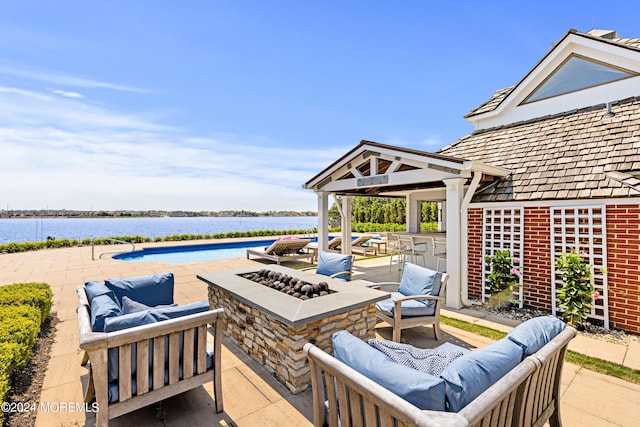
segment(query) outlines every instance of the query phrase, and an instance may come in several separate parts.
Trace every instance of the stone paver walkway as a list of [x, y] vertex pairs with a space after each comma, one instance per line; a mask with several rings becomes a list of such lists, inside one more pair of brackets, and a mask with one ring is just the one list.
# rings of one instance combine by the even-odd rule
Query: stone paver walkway
[[[88, 371], [80, 365], [81, 354], [78, 348], [77, 300], [75, 289], [86, 281], [172, 271], [176, 279], [175, 300], [181, 304], [208, 298], [205, 284], [196, 278], [197, 274], [256, 265], [257, 260], [235, 259], [175, 265], [160, 263], [125, 262], [109, 259], [91, 260], [91, 247], [82, 247], [0, 255], [0, 285], [18, 282], [41, 281], [51, 284], [54, 295], [53, 311], [57, 314], [56, 339], [43, 385], [41, 403], [82, 402], [82, 385]], [[162, 405], [162, 414], [157, 414], [155, 405], [112, 420], [112, 426], [162, 426], [177, 426], [299, 426], [312, 425], [312, 404], [309, 390], [295, 396], [225, 339], [223, 347], [223, 371], [222, 375], [225, 411], [221, 414], [215, 414], [211, 383], [167, 400]], [[561, 414], [565, 426], [639, 426], [640, 386], [590, 371], [571, 364], [565, 364], [562, 380]], [[603, 342], [579, 336], [569, 346], [574, 350], [640, 369], [640, 350], [637, 339], [627, 346]], [[395, 267], [389, 270], [387, 258], [356, 261], [353, 279], [364, 279], [376, 282], [399, 279], [399, 273]], [[95, 419], [92, 413], [68, 411], [44, 412], [38, 414], [36, 426], [50, 426], [93, 425]], [[491, 340], [444, 325], [444, 339], [474, 349], [489, 344]], [[436, 347], [431, 329], [415, 328], [403, 331], [403, 340], [424, 348]], [[445, 315], [460, 318], [494, 328], [509, 331], [510, 326], [495, 318], [478, 318], [465, 311], [446, 310]], [[390, 339], [390, 328], [379, 326], [380, 337]], [[103, 247], [95, 249], [97, 254], [114, 250]]]

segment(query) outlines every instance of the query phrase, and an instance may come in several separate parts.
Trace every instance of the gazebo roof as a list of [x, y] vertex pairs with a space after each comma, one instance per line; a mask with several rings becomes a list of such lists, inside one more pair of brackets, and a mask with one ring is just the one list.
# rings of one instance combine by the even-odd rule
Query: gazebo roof
[[451, 178], [470, 178], [475, 170], [490, 176], [503, 177], [509, 174], [508, 170], [479, 162], [437, 153], [433, 153], [362, 140], [359, 144], [304, 184], [303, 188], [321, 192], [327, 192], [342, 195], [365, 196], [399, 196], [413, 191], [431, 188], [440, 188], [444, 186], [443, 180]]

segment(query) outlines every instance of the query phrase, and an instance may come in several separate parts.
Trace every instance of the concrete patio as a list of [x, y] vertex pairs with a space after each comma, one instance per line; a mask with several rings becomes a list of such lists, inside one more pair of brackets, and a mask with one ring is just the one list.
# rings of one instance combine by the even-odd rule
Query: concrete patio
[[[37, 281], [50, 283], [54, 294], [53, 310], [57, 315], [56, 340], [44, 381], [41, 398], [42, 403], [82, 402], [82, 382], [88, 370], [80, 365], [81, 353], [78, 347], [77, 299], [75, 289], [85, 281], [172, 271], [176, 277], [175, 299], [180, 304], [207, 299], [207, 286], [195, 275], [210, 272], [242, 268], [262, 263], [243, 259], [233, 259], [176, 265], [161, 263], [126, 262], [109, 259], [91, 260], [91, 247], [82, 247], [0, 255], [0, 284]], [[251, 426], [297, 426], [312, 425], [312, 411], [310, 390], [294, 395], [230, 342], [224, 339], [222, 359], [223, 373], [224, 412], [216, 415], [213, 403], [211, 383], [165, 401], [160, 415], [153, 405], [111, 421], [113, 426], [162, 426], [176, 426], [190, 425]], [[571, 364], [565, 364], [562, 380], [561, 414], [565, 426], [637, 426], [640, 404], [640, 385], [599, 374]], [[640, 343], [635, 336], [628, 345], [616, 344], [579, 336], [569, 344], [572, 350], [640, 369]], [[389, 270], [387, 258], [356, 261], [353, 278], [379, 282], [399, 279], [399, 273], [395, 267]], [[38, 413], [36, 426], [94, 425], [95, 417], [93, 413], [60, 411]], [[505, 331], [511, 328], [503, 319], [482, 315], [470, 310], [455, 311], [447, 310], [443, 314]], [[491, 343], [489, 339], [444, 325], [444, 339], [469, 348], [481, 347]], [[420, 347], [428, 348], [436, 346], [431, 329], [416, 328], [403, 331], [403, 340]], [[380, 338], [390, 339], [391, 329], [378, 325]], [[114, 248], [98, 248], [97, 253], [110, 251]]]

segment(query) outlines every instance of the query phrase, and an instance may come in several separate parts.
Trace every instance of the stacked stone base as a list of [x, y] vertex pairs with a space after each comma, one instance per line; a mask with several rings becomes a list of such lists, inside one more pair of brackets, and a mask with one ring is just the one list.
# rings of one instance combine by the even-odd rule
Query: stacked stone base
[[209, 303], [216, 308], [224, 308], [225, 313], [224, 324], [224, 333], [228, 336], [247, 354], [271, 373], [294, 394], [302, 392], [311, 385], [310, 371], [303, 347], [307, 342], [311, 342], [328, 353], [332, 353], [331, 335], [338, 330], [345, 330], [362, 339], [375, 338], [376, 313], [375, 304], [370, 304], [303, 325], [293, 327], [286, 324], [271, 315], [237, 300], [231, 295], [213, 286], [209, 286]]

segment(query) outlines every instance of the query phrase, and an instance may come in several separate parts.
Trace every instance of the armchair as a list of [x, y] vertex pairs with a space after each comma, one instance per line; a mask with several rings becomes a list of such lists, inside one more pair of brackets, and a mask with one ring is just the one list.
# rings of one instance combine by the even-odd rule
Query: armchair
[[377, 283], [371, 287], [392, 292], [390, 298], [376, 303], [377, 318], [388, 323], [393, 327], [392, 341], [400, 342], [402, 329], [420, 326], [433, 325], [435, 340], [440, 340], [440, 309], [443, 303], [448, 277], [447, 273], [442, 273], [410, 263], [405, 263], [402, 273], [401, 281], [397, 283]]
[[[85, 285], [77, 288], [79, 306], [77, 310], [80, 335], [80, 348], [86, 352], [82, 363], [89, 362], [89, 379], [84, 399], [88, 404], [94, 397], [100, 409], [97, 413], [96, 426], [107, 426], [110, 419], [213, 381], [215, 408], [218, 413], [223, 410], [221, 382], [221, 338], [223, 309], [211, 310], [206, 300], [180, 306], [173, 303], [173, 273], [122, 279], [108, 279], [104, 282], [89, 282]], [[207, 329], [213, 327], [213, 349], [207, 348]]]

